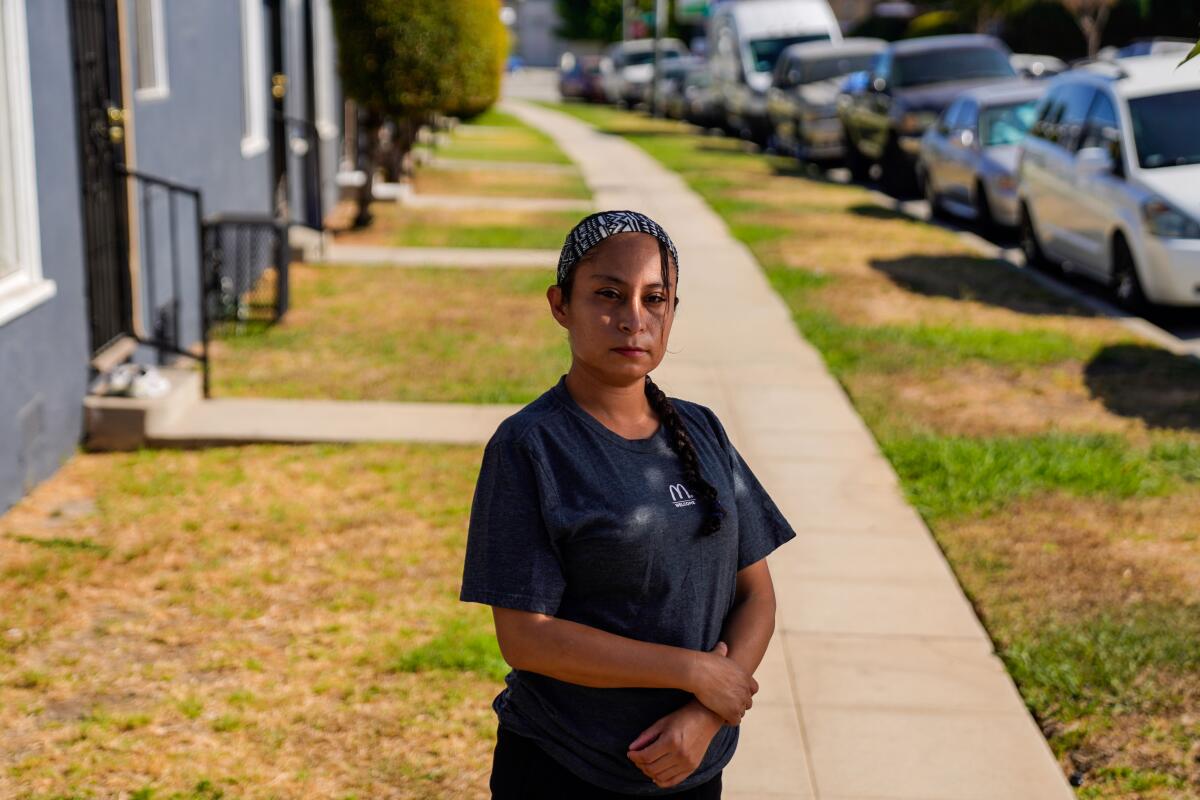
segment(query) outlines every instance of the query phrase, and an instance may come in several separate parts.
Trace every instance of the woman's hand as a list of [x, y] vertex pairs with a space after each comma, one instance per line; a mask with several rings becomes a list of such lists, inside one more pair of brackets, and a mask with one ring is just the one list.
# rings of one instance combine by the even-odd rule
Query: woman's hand
[[752, 705], [752, 695], [758, 691], [758, 682], [736, 661], [727, 657], [728, 649], [724, 642], [718, 642], [713, 650], [699, 658], [695, 676], [690, 689], [702, 705], [716, 713], [726, 723], [734, 726], [739, 725], [744, 714]]
[[694, 699], [680, 709], [660, 719], [644, 731], [631, 743], [627, 754], [631, 761], [659, 787], [666, 788], [678, 784], [694, 772], [701, 762], [713, 737], [722, 725], [722, 718]]

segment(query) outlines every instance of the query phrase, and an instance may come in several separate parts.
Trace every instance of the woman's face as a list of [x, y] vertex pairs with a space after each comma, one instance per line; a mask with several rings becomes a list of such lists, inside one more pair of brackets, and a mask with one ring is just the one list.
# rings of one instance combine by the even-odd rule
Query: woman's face
[[555, 319], [567, 330], [574, 362], [607, 382], [615, 384], [629, 383], [642, 378], [659, 364], [664, 355], [673, 319], [675, 265], [670, 266], [671, 287], [663, 287], [661, 260], [657, 239], [648, 234], [623, 233], [611, 236], [598, 245], [577, 265], [570, 300], [564, 303], [559, 287], [551, 286], [547, 294]]

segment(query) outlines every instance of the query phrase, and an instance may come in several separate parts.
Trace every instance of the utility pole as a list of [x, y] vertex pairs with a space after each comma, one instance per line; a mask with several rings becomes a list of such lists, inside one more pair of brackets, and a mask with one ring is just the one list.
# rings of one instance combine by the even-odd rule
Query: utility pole
[[662, 115], [661, 104], [661, 99], [659, 95], [659, 86], [662, 75], [662, 54], [661, 41], [665, 34], [667, 25], [668, 5], [668, 0], [656, 0], [655, 11], [654, 52], [654, 66], [650, 99], [651, 116], [658, 117]]

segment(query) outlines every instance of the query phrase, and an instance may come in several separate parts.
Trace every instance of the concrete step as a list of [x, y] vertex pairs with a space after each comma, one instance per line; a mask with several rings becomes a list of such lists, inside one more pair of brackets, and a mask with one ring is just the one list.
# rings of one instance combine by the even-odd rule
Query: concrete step
[[90, 450], [101, 451], [134, 450], [147, 445], [157, 432], [167, 428], [202, 402], [203, 388], [202, 374], [194, 369], [161, 367], [157, 370], [169, 381], [170, 388], [165, 394], [154, 398], [142, 398], [100, 395], [87, 395], [84, 400], [85, 422], [85, 447]]

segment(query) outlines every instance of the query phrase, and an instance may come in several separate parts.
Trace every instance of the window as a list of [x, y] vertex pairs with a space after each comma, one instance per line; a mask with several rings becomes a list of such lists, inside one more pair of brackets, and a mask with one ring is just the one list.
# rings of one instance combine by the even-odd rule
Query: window
[[984, 146], [1015, 145], [1023, 139], [1033, 123], [1036, 112], [1034, 99], [1021, 103], [989, 106], [980, 113], [980, 140]]
[[976, 48], [935, 49], [908, 54], [897, 58], [893, 82], [896, 87], [907, 87], [959, 80], [982, 78], [1007, 78], [1016, 77], [1005, 52], [993, 47]]
[[1085, 84], [1073, 84], [1066, 87], [1062, 100], [1062, 111], [1057, 122], [1056, 142], [1062, 147], [1071, 151], [1076, 150], [1083, 128], [1083, 124], [1096, 93], [1094, 88]]
[[243, 93], [243, 136], [241, 144], [243, 156], [248, 158], [266, 150], [268, 146], [267, 129], [267, 100], [268, 82], [265, 57], [266, 43], [264, 27], [263, 0], [241, 0], [242, 8]]
[[0, 0], [0, 325], [55, 295], [55, 283], [42, 279], [31, 104], [23, 0]]
[[1129, 105], [1134, 140], [1139, 163], [1142, 168], [1151, 169], [1200, 163], [1200, 141], [1196, 135], [1197, 125], [1200, 120], [1200, 90], [1186, 90], [1131, 99]]
[[1108, 152], [1114, 163], [1114, 168], [1118, 168], [1122, 161], [1120, 142], [1120, 135], [1116, 113], [1113, 103], [1105, 93], [1097, 92], [1086, 121], [1079, 145], [1079, 149], [1090, 147], [1102, 147]]
[[963, 104], [962, 108], [958, 117], [955, 121], [954, 128], [961, 130], [970, 130], [974, 131], [978, 122], [978, 104], [972, 100], [966, 100]]
[[965, 102], [962, 98], [951, 103], [949, 107], [943, 112], [938, 123], [937, 131], [944, 136], [948, 135], [950, 131], [958, 126], [958, 120]]
[[753, 40], [749, 42], [749, 49], [754, 71], [770, 73], [774, 68], [777, 60], [784, 49], [794, 44], [812, 41], [825, 41], [830, 39], [829, 34], [823, 34], [804, 35], [776, 38]]
[[165, 47], [164, 24], [161, 0], [134, 0], [134, 19], [136, 39], [136, 88], [135, 97], [141, 101], [166, 97], [168, 93], [167, 66]]

